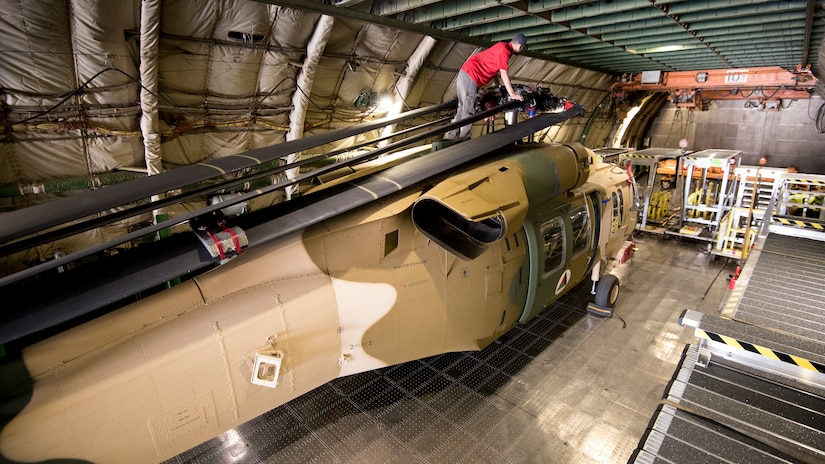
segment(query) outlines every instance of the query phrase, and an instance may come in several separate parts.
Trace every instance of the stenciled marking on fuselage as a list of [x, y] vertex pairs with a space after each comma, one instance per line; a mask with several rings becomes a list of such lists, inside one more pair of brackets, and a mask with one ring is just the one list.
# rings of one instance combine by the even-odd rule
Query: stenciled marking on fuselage
[[558, 294], [569, 284], [572, 273], [568, 268], [561, 276], [557, 284], [556, 288], [555, 293]]
[[395, 265], [391, 268], [395, 269], [398, 269], [427, 264], [428, 260], [424, 259], [426, 260], [421, 260], [419, 261], [401, 264]]

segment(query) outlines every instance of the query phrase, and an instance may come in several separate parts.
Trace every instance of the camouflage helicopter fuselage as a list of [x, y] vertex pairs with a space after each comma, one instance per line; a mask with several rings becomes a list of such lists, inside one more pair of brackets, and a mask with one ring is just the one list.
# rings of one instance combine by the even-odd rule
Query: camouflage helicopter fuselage
[[578, 283], [607, 273], [628, 246], [627, 238], [635, 227], [634, 192], [624, 169], [596, 162], [591, 151], [579, 145], [518, 145], [470, 168], [452, 172], [246, 252], [215, 269], [151, 297], [98, 318], [26, 348], [21, 356], [33, 384], [30, 402], [0, 431], [0, 453], [13, 460], [74, 458], [97, 462], [154, 462], [166, 459], [336, 378], [447, 352], [482, 349], [520, 322], [525, 322]]

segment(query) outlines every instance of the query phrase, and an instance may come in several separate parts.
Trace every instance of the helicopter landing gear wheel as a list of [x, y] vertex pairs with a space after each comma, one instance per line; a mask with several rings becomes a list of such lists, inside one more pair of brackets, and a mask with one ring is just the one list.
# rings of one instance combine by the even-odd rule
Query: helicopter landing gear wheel
[[595, 303], [600, 306], [612, 309], [614, 306], [618, 298], [620, 285], [618, 277], [611, 274], [607, 274], [598, 281], [595, 297]]

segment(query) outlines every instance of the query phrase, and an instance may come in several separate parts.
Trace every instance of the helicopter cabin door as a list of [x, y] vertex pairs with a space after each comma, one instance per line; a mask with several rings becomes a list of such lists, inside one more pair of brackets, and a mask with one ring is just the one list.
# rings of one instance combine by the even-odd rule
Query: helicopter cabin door
[[543, 214], [536, 215], [533, 220], [525, 223], [531, 250], [529, 254], [531, 259], [530, 274], [532, 280], [525, 310], [520, 319], [522, 322], [529, 319], [581, 281], [588, 271], [593, 243], [593, 207], [584, 195], [579, 195], [572, 200]]

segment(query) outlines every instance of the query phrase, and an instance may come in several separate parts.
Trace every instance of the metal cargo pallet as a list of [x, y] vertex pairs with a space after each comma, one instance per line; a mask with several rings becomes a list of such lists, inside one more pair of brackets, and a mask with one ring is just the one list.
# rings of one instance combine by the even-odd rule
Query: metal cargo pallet
[[825, 463], [825, 311], [821, 303], [825, 288], [825, 243], [809, 239], [771, 234], [757, 242], [720, 317], [687, 310], [678, 318], [681, 325], [694, 327], [699, 343], [687, 347], [660, 404], [629, 463], [694, 463], [698, 462], [799, 463]]
[[[627, 162], [634, 166], [642, 166], [648, 168], [646, 185], [640, 185], [639, 187], [644, 189], [641, 193], [643, 198], [643, 207], [640, 221], [637, 225], [637, 230], [643, 231], [647, 231], [648, 217], [648, 213], [650, 205], [651, 197], [654, 191], [657, 178], [660, 178], [658, 171], [659, 162], [666, 160], [675, 160], [674, 172], [673, 174], [676, 179], [676, 191], [680, 191], [682, 180], [680, 174], [681, 162], [681, 158], [690, 152], [681, 149], [663, 148], [648, 148], [639, 151], [622, 153], [618, 164], [622, 165]], [[675, 198], [677, 201], [676, 205], [671, 200], [671, 206], [677, 206], [679, 198]]]
[[736, 180], [733, 174], [740, 161], [740, 150], [706, 149], [686, 156], [681, 159], [682, 174], [684, 181], [677, 188], [682, 190], [681, 195], [679, 228], [674, 231], [665, 231], [665, 236], [670, 235], [714, 242], [724, 215], [733, 206], [736, 187]]

